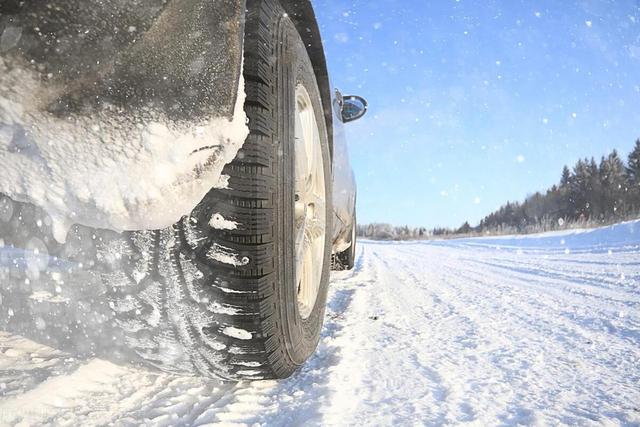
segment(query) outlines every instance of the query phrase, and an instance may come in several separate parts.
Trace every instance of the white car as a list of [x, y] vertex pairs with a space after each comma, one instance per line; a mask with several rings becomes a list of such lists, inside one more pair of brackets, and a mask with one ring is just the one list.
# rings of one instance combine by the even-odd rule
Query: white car
[[342, 126], [366, 113], [366, 102], [358, 96], [343, 96], [330, 85], [319, 29], [309, 0], [143, 0], [136, 2], [77, 0], [34, 2], [10, 0], [0, 4], [0, 327], [72, 352], [97, 354], [114, 360], [139, 361], [165, 370], [228, 378], [281, 378], [289, 376], [312, 354], [318, 342], [323, 319], [331, 263], [353, 268], [355, 253], [355, 182], [348, 158]]

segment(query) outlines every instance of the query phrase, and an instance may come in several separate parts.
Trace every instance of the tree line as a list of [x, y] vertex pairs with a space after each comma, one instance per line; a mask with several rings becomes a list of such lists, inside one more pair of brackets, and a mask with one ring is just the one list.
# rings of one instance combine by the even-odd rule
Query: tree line
[[401, 240], [484, 234], [525, 233], [555, 230], [578, 226], [597, 226], [640, 216], [640, 138], [625, 160], [614, 150], [597, 161], [592, 157], [578, 160], [572, 169], [565, 165], [561, 173], [559, 182], [543, 192], [537, 192], [529, 196], [522, 202], [508, 202], [484, 218], [475, 227], [466, 222], [456, 229], [444, 228], [427, 229], [423, 227], [411, 228], [406, 226], [398, 227], [381, 223], [358, 225], [358, 236], [376, 239]]

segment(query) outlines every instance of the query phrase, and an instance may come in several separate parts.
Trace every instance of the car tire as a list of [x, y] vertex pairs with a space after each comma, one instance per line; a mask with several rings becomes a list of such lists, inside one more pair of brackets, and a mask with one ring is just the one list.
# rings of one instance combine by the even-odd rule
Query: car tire
[[[238, 155], [222, 172], [229, 176], [227, 188], [211, 190], [190, 215], [167, 230], [128, 233], [123, 251], [132, 267], [124, 278], [117, 268], [104, 275], [107, 285], [119, 280], [128, 281], [127, 287], [111, 286], [110, 305], [119, 312], [116, 321], [125, 332], [127, 342], [141, 358], [164, 370], [197, 373], [229, 379], [287, 378], [313, 353], [318, 343], [324, 316], [329, 276], [331, 242], [330, 238], [331, 186], [329, 144], [320, 94], [311, 62], [294, 24], [275, 0], [247, 0], [243, 70], [246, 96], [245, 106], [250, 133]], [[295, 245], [298, 232], [296, 176], [299, 140], [296, 126], [299, 87], [306, 89], [305, 118], [315, 123], [315, 153], [322, 164], [314, 169], [323, 193], [314, 206], [314, 215], [325, 218], [324, 230], [313, 228], [321, 242], [315, 245], [313, 263], [314, 297], [304, 300], [312, 306], [302, 305], [297, 248], [306, 248], [304, 233], [302, 246]], [[103, 260], [112, 251], [103, 247]]]
[[[226, 200], [227, 213], [240, 225], [237, 230], [223, 232], [217, 238], [252, 260], [245, 268], [229, 270], [228, 283], [237, 285], [237, 289], [250, 291], [254, 294], [239, 303], [237, 294], [227, 293], [222, 297], [233, 298], [233, 304], [248, 307], [253, 314], [247, 318], [239, 317], [241, 327], [247, 327], [252, 333], [252, 340], [228, 340], [228, 345], [252, 355], [251, 360], [262, 364], [256, 375], [272, 378], [287, 378], [315, 351], [323, 323], [330, 270], [331, 166], [328, 135], [321, 98], [313, 67], [304, 44], [291, 19], [276, 0], [248, 0], [245, 33], [244, 75], [247, 98], [245, 107], [249, 120], [250, 135], [238, 157], [226, 169], [230, 189], [213, 191], [212, 198], [217, 205]], [[317, 137], [315, 148], [321, 162], [320, 176], [324, 205], [320, 207], [324, 221], [320, 247], [311, 263], [320, 267], [315, 270], [318, 284], [312, 306], [303, 314], [299, 299], [298, 267], [296, 263], [296, 199], [296, 171], [300, 142], [296, 128], [296, 96], [300, 87], [305, 89]], [[233, 351], [232, 366], [240, 353]], [[246, 211], [247, 201], [255, 206]], [[244, 368], [235, 373], [245, 374]]]
[[349, 248], [342, 252], [337, 255], [338, 259], [341, 269], [346, 270], [350, 270], [354, 268], [356, 255], [356, 248], [357, 238], [356, 234], [357, 226], [355, 213], [354, 211], [353, 218], [353, 223], [350, 230], [351, 240], [351, 244]]
[[[80, 268], [90, 267], [80, 279], [70, 266], [56, 273], [56, 280], [79, 281], [78, 290], [65, 285], [61, 292], [76, 292], [68, 299], [75, 304], [54, 318], [53, 312], [45, 312], [29, 296], [36, 287], [51, 288], [50, 279], [44, 275], [0, 288], [0, 325], [58, 347], [120, 361], [148, 364], [165, 371], [229, 379], [287, 378], [316, 350], [324, 317], [329, 277], [331, 245], [331, 166], [327, 126], [314, 70], [304, 44], [291, 19], [276, 0], [246, 0], [243, 74], [246, 94], [245, 106], [250, 133], [235, 159], [222, 170], [228, 177], [228, 187], [212, 189], [189, 215], [167, 229], [118, 233], [74, 225], [63, 246], [42, 231], [31, 239], [47, 242], [46, 253]], [[0, 230], [9, 247], [26, 248], [37, 218], [46, 216], [41, 209], [14, 202], [12, 218]], [[35, 327], [33, 320], [47, 317]]]

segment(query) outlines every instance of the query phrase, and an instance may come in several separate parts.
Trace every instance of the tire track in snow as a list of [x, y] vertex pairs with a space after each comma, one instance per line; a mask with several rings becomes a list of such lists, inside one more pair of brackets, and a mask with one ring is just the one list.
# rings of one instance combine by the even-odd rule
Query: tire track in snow
[[[503, 352], [496, 364], [509, 376], [503, 379], [505, 384], [520, 383], [525, 387], [533, 382], [525, 376], [544, 368], [559, 369], [557, 377], [541, 375], [544, 381], [550, 382], [547, 387], [541, 387], [538, 405], [528, 407], [511, 403], [509, 412], [494, 417], [507, 422], [535, 422], [533, 414], [542, 412], [540, 408], [553, 408], [553, 399], [548, 399], [556, 390], [562, 390], [563, 384], [554, 379], [559, 378], [577, 383], [585, 396], [599, 392], [604, 408], [585, 406], [578, 415], [566, 409], [560, 418], [544, 419], [549, 422], [567, 422], [589, 416], [596, 417], [592, 411], [610, 411], [610, 417], [625, 419], [624, 413], [635, 414], [634, 398], [638, 398], [638, 391], [633, 387], [637, 380], [637, 370], [634, 366], [639, 352], [629, 341], [619, 343], [610, 349], [612, 335], [605, 333], [607, 339], [600, 340], [603, 348], [591, 349], [586, 355], [579, 353], [571, 360], [573, 350], [572, 341], [562, 342], [567, 337], [571, 337], [573, 331], [582, 329], [580, 322], [556, 321], [555, 308], [572, 302], [575, 296], [567, 292], [555, 293], [556, 298], [543, 298], [544, 304], [539, 301], [542, 294], [533, 292], [538, 284], [529, 284], [524, 277], [512, 283], [503, 279], [505, 274], [493, 272], [462, 258], [463, 254], [445, 247], [444, 251], [423, 243], [422, 248], [402, 246], [396, 250], [384, 254], [386, 259], [393, 258], [388, 262], [398, 264], [396, 270], [408, 272], [409, 280], [421, 284], [420, 275], [428, 277], [427, 283], [445, 300], [455, 303], [466, 316], [477, 318], [476, 324], [484, 327], [477, 331], [480, 337], [495, 337], [488, 352], [496, 354]], [[609, 384], [610, 390], [598, 385], [598, 380], [615, 374], [619, 379], [628, 376], [630, 371], [631, 376], [618, 385]], [[577, 362], [587, 365], [581, 370], [583, 378], [575, 379], [562, 375], [562, 371], [575, 371]], [[560, 357], [558, 361], [537, 360], [546, 353]], [[503, 349], [495, 346], [503, 337], [511, 339]], [[493, 401], [487, 400], [485, 407], [494, 407], [500, 395], [493, 395]], [[621, 387], [622, 395], [630, 398], [616, 399], [616, 387]], [[518, 335], [513, 331], [526, 332], [520, 341], [525, 341], [526, 346], [518, 342]], [[488, 351], [478, 348], [475, 356], [480, 356]], [[526, 400], [516, 394], [515, 403]], [[529, 351], [528, 347], [535, 344], [538, 351]], [[633, 325], [637, 320], [637, 305], [634, 315]], [[572, 308], [578, 307], [585, 301], [578, 301]], [[473, 316], [469, 314], [480, 309], [479, 315]], [[616, 403], [608, 408], [606, 404], [612, 401]], [[590, 305], [586, 303], [582, 309], [589, 309]], [[568, 360], [561, 360], [565, 354], [569, 356]], [[603, 350], [604, 356], [598, 354], [598, 350]], [[536, 277], [529, 277], [530, 281], [535, 281]], [[489, 378], [501, 378], [498, 374]], [[560, 337], [561, 343], [553, 342]], [[559, 334], [557, 330], [569, 332]], [[507, 330], [502, 325], [510, 325]], [[603, 360], [609, 363], [598, 364]], [[514, 377], [518, 373], [522, 378]]]
[[[634, 411], [634, 398], [622, 399], [622, 405], [613, 405], [607, 409], [607, 402], [619, 400], [611, 397], [623, 389], [627, 396], [638, 397], [638, 392], [633, 386], [638, 380], [638, 370], [633, 366], [637, 359], [637, 348], [632, 341], [619, 336], [610, 330], [599, 331], [584, 322], [584, 314], [595, 310], [593, 318], [607, 322], [612, 318], [618, 317], [618, 308], [610, 309], [608, 300], [597, 305], [591, 300], [567, 291], [556, 282], [535, 282], [540, 278], [523, 274], [517, 278], [505, 276], [502, 270], [483, 269], [479, 266], [456, 262], [453, 275], [471, 278], [470, 283], [475, 284], [476, 292], [491, 294], [497, 289], [496, 297], [509, 296], [510, 304], [503, 304], [502, 309], [507, 311], [513, 306], [507, 321], [512, 324], [517, 318], [521, 320], [518, 330], [537, 332], [538, 336], [547, 340], [538, 340], [545, 352], [557, 358], [553, 363], [545, 360], [545, 366], [552, 369], [565, 365], [565, 370], [583, 373], [579, 379], [568, 377], [560, 370], [557, 375], [542, 377], [555, 382], [547, 389], [554, 390], [563, 388], [557, 379], [564, 379], [584, 394], [601, 393], [600, 408], [585, 406], [580, 416], [608, 409], [613, 413], [623, 407], [622, 412]], [[625, 321], [633, 328], [637, 325], [638, 313], [637, 304]], [[627, 379], [618, 385], [607, 384], [611, 375]], [[500, 312], [492, 308], [487, 314]], [[539, 292], [547, 286], [550, 292]], [[605, 379], [605, 388], [598, 382]], [[567, 410], [567, 417], [574, 416]], [[514, 342], [513, 347], [519, 348]]]

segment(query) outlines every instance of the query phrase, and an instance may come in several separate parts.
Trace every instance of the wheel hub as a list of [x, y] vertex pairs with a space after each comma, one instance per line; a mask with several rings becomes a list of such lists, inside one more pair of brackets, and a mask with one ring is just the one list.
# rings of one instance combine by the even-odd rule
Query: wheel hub
[[324, 163], [319, 130], [310, 96], [304, 86], [298, 85], [296, 89], [295, 142], [294, 154], [295, 158], [295, 201], [294, 206], [295, 226], [296, 267], [295, 282], [297, 287], [298, 305], [301, 317], [305, 319], [311, 314], [319, 291], [322, 277], [326, 231], [326, 198], [324, 168]]

